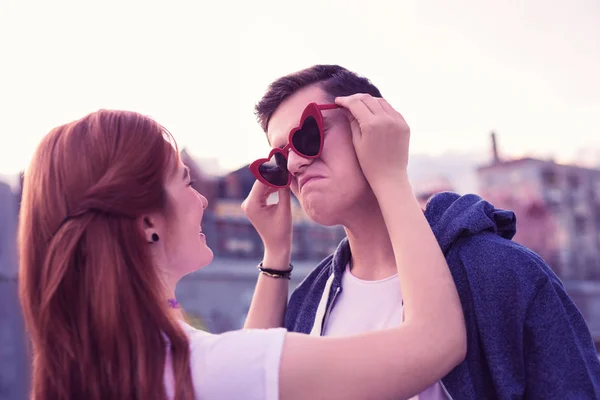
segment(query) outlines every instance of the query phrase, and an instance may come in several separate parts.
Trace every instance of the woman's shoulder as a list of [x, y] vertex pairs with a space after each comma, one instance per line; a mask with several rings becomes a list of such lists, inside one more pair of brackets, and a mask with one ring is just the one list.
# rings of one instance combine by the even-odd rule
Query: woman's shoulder
[[[202, 393], [201, 398], [235, 398], [239, 396], [250, 399], [278, 399], [279, 366], [286, 332], [285, 328], [238, 330], [217, 334], [210, 333], [193, 328], [185, 323], [181, 323], [189, 338], [191, 355], [190, 359], [192, 374], [197, 393]], [[232, 385], [232, 382], [244, 383], [240, 385]]]
[[209, 347], [241, 344], [246, 345], [253, 343], [256, 344], [267, 344], [273, 341], [282, 341], [285, 334], [287, 332], [285, 328], [259, 329], [245, 329], [235, 330], [217, 334], [212, 333], [197, 329], [182, 321], [181, 325], [188, 336], [190, 342], [190, 346], [196, 346]]

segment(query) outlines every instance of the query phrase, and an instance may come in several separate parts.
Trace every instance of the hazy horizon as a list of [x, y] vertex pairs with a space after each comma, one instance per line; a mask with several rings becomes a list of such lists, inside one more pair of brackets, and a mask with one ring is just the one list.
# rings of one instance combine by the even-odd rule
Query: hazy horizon
[[462, 0], [450, 3], [437, 0], [388, 2], [384, 1], [326, 1], [308, 0], [296, 5], [270, 1], [201, 4], [183, 1], [159, 4], [138, 1], [90, 3], [57, 1], [51, 3], [4, 0], [0, 5], [0, 49], [5, 61], [0, 71], [0, 102], [4, 132], [0, 136], [0, 174], [14, 174], [26, 167], [37, 142], [52, 128], [101, 108], [131, 109], [154, 117], [174, 134], [180, 145], [197, 158], [216, 158], [224, 169], [232, 170], [264, 155], [269, 149], [252, 110], [269, 83], [280, 76], [317, 63], [337, 63], [371, 79], [412, 127], [411, 154], [437, 156], [448, 153], [489, 154], [489, 131], [497, 131], [502, 153], [510, 157], [533, 156], [591, 165], [600, 159], [600, 3], [589, 0], [550, 6], [541, 0], [501, 2]]

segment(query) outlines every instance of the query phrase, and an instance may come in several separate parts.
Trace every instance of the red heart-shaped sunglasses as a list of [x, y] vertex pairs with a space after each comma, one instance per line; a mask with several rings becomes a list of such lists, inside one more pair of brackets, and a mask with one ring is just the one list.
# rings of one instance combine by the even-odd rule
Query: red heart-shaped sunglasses
[[269, 186], [277, 188], [283, 188], [290, 185], [292, 177], [287, 167], [287, 155], [290, 149], [302, 157], [309, 159], [315, 159], [320, 157], [322, 151], [324, 139], [322, 110], [328, 110], [340, 107], [335, 104], [322, 104], [310, 103], [305, 109], [301, 116], [299, 125], [291, 130], [289, 134], [288, 143], [285, 147], [272, 149], [267, 158], [259, 159], [250, 164], [249, 168], [256, 179]]

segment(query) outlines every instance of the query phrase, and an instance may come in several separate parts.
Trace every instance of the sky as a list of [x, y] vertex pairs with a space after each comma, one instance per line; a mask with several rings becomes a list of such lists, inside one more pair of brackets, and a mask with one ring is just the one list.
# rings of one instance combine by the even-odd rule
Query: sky
[[26, 167], [39, 140], [54, 127], [101, 108], [133, 110], [152, 116], [172, 132], [180, 145], [196, 157], [214, 159], [219, 167], [232, 170], [266, 154], [269, 148], [252, 110], [271, 81], [285, 74], [319, 63], [338, 64], [369, 78], [411, 126], [411, 154], [428, 156], [489, 154], [489, 131], [497, 131], [501, 152], [508, 157], [535, 156], [585, 164], [600, 162], [600, 4], [597, 0], [575, 0], [571, 2], [466, 0], [385, 0], [223, 1], [49, 1], [0, 0], [0, 175], [14, 174]]

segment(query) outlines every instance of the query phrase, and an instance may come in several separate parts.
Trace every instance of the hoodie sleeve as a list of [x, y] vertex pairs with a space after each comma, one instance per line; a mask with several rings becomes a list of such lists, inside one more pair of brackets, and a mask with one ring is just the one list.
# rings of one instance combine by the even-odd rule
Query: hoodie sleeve
[[537, 254], [511, 240], [516, 232], [516, 216], [512, 212], [495, 208], [492, 204], [475, 195], [462, 196], [446, 192], [432, 197], [427, 204], [426, 216], [447, 260], [460, 295], [467, 325], [468, 351], [466, 361], [451, 373], [450, 384], [460, 382], [453, 387], [459, 394], [471, 390], [474, 398], [581, 399], [600, 399], [600, 365], [589, 330], [582, 315], [568, 295], [559, 279], [548, 265]]
[[560, 283], [554, 279], [548, 279], [538, 290], [527, 312], [524, 330], [525, 367], [526, 371], [526, 398], [533, 399], [562, 398], [579, 398], [600, 399], [600, 362], [596, 353], [591, 335], [581, 314]]
[[551, 399], [587, 398], [600, 399], [600, 365], [589, 330], [582, 315], [566, 292], [561, 282], [540, 257], [522, 246], [490, 234], [483, 234], [458, 241], [456, 252], [461, 264], [452, 261], [453, 276], [464, 275], [456, 280], [464, 307], [467, 292], [469, 296], [466, 318], [471, 322], [472, 336], [478, 337], [496, 394], [501, 398]]

